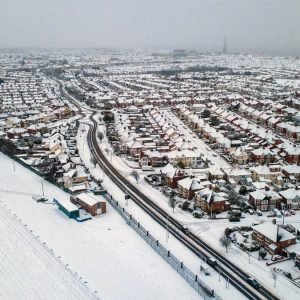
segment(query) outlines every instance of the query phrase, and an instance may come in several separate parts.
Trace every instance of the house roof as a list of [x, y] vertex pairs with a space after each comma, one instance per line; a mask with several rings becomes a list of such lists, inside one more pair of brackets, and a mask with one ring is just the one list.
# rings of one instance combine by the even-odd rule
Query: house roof
[[178, 186], [180, 186], [185, 189], [194, 191], [203, 188], [203, 186], [193, 178], [188, 177], [178, 181]]
[[[292, 239], [296, 238], [295, 237], [295, 236], [286, 230], [281, 227], [279, 227], [279, 225], [271, 223], [262, 223], [264, 224], [260, 224], [253, 227], [253, 229], [266, 237], [275, 243], [276, 243], [279, 241], [284, 241]], [[280, 235], [280, 240], [278, 240], [278, 239]]]
[[75, 197], [77, 198], [87, 204], [87, 205], [92, 206], [100, 202], [105, 202], [98, 199], [89, 193], [81, 193]]

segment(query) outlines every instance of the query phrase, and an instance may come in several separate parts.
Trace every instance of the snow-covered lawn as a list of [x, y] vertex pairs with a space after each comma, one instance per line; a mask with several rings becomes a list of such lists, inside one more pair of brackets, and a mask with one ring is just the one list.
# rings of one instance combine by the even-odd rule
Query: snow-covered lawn
[[[33, 200], [30, 195], [21, 193], [41, 193], [41, 178], [20, 165], [16, 163], [16, 169], [14, 173], [12, 160], [0, 153], [0, 163], [1, 167], [0, 178], [0, 190], [7, 192], [0, 192], [1, 200], [13, 213], [33, 230], [34, 234], [39, 236], [41, 241], [46, 243], [63, 262], [68, 265], [73, 271], [78, 273], [92, 290], [97, 290], [99, 297], [105, 299], [200, 299], [199, 295], [149, 246], [139, 237], [109, 205], [107, 214], [102, 215], [84, 223], [80, 223], [68, 218], [53, 205], [38, 203]], [[48, 182], [44, 182], [45, 193], [50, 199], [54, 198], [67, 200], [70, 196]], [[8, 286], [12, 286], [9, 278], [5, 278]], [[15, 288], [22, 290], [22, 285], [17, 283]], [[33, 286], [37, 282], [30, 282]], [[54, 299], [68, 299], [63, 297]], [[14, 191], [19, 193], [8, 192], [6, 191]], [[22, 266], [18, 269], [22, 270]]]
[[20, 222], [7, 207], [0, 203], [0, 238], [1, 242], [0, 253], [0, 299], [79, 299], [97, 299], [97, 295], [85, 285], [83, 281], [69, 268], [44, 244], [40, 241], [38, 237], [33, 235], [29, 228]]

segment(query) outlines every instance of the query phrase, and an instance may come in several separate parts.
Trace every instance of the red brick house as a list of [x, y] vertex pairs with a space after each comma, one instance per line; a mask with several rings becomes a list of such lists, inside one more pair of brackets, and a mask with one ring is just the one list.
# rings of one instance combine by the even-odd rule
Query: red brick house
[[101, 214], [106, 213], [106, 203], [105, 201], [95, 197], [92, 195], [88, 193], [81, 193], [73, 197], [72, 195], [70, 198], [71, 202], [82, 207], [82, 208], [88, 212], [93, 216]]
[[287, 247], [296, 244], [296, 236], [295, 236], [283, 228], [276, 224], [270, 223], [263, 223], [253, 227], [252, 239], [256, 241], [260, 244], [271, 254], [279, 254]]
[[261, 164], [265, 164], [274, 162], [275, 160], [276, 153], [269, 149], [266, 149], [260, 148], [252, 151], [251, 152], [250, 158], [252, 162]]
[[174, 167], [170, 164], [169, 164], [162, 169], [161, 170], [161, 176], [162, 182], [163, 182], [169, 187], [173, 189], [178, 187], [177, 186], [178, 181], [183, 179], [187, 177], [189, 177], [190, 176], [183, 171], [175, 167]]
[[207, 213], [220, 213], [226, 211], [230, 209], [230, 205], [227, 201], [227, 194], [226, 194], [222, 192], [216, 192], [209, 188], [205, 188], [197, 192], [195, 196], [196, 205], [201, 208], [201, 209]]
[[299, 147], [294, 146], [293, 148], [291, 145], [291, 147], [284, 149], [285, 155], [286, 153], [285, 160], [286, 162], [290, 164], [296, 164], [300, 163], [300, 147], [298, 146]]
[[273, 208], [281, 208], [281, 204], [282, 198], [277, 192], [273, 191], [260, 190], [256, 190], [256, 191], [249, 193], [249, 204], [253, 207], [261, 210], [262, 211], [267, 211]]
[[178, 190], [178, 194], [183, 198], [190, 200], [194, 198], [196, 192], [204, 188], [198, 181], [193, 178], [189, 177], [187, 177], [177, 182]]

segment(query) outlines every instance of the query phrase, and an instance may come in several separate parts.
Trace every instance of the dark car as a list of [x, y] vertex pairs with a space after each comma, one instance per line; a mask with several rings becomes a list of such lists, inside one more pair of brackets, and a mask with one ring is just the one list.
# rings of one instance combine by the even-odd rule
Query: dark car
[[232, 222], [239, 222], [240, 220], [240, 218], [234, 215], [232, 215], [231, 217], [230, 215], [229, 221]]
[[256, 281], [257, 280], [253, 278], [249, 278], [248, 277], [247, 282], [256, 289], [259, 289], [260, 288], [260, 284]]
[[207, 259], [207, 264], [213, 267], [217, 266], [217, 262], [214, 258], [210, 257]]

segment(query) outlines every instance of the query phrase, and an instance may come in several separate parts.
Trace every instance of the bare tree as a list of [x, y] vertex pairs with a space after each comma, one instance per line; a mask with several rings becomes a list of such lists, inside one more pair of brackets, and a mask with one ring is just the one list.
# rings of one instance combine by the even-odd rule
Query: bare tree
[[259, 251], [259, 259], [260, 257], [263, 261], [267, 255], [267, 251], [263, 248], [262, 247]]
[[133, 170], [132, 173], [132, 175], [135, 179], [137, 183], [138, 183], [138, 182], [140, 178], [140, 176], [138, 172], [136, 171], [138, 170]]
[[95, 168], [97, 163], [97, 162], [96, 158], [92, 155], [90, 159], [90, 163], [94, 165]]
[[169, 199], [169, 203], [168, 201], [170, 207], [173, 209], [173, 214], [174, 212], [174, 211], [176, 204], [175, 193], [176, 192], [172, 191]]
[[231, 244], [231, 239], [229, 237], [225, 236], [221, 237], [219, 241], [220, 241], [221, 246], [225, 248], [226, 249], [226, 253], [228, 253], [228, 248]]
[[273, 278], [274, 282], [274, 287], [276, 287], [276, 281], [278, 277], [278, 274], [275, 267], [271, 269], [271, 277]]
[[103, 132], [98, 132], [98, 137], [100, 141], [100, 144], [104, 138], [104, 136]]

